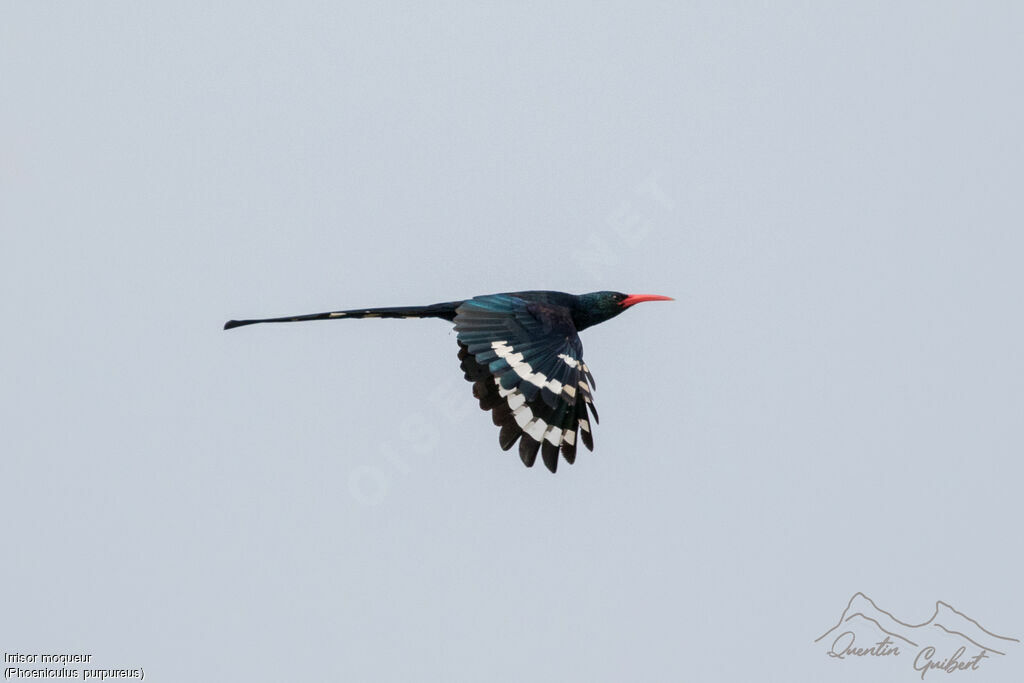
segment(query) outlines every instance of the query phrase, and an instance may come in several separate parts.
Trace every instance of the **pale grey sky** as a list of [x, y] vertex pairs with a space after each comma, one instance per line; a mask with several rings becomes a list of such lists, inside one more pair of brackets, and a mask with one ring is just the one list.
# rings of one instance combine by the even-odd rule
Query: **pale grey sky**
[[[88, 652], [98, 668], [145, 667], [147, 680], [540, 681], [919, 681], [908, 660], [834, 661], [813, 640], [833, 625], [856, 590], [907, 622], [924, 622], [942, 599], [997, 633], [1024, 639], [1024, 559], [1020, 554], [1024, 392], [1021, 35], [1024, 11], [1019, 3], [677, 3], [531, 4], [177, 3], [6, 4], [0, 24], [0, 247], [3, 459], [0, 647], [6, 652]], [[338, 321], [220, 331], [226, 318], [295, 314], [362, 306], [426, 304], [496, 291], [535, 289], [659, 292], [678, 301], [644, 305], [581, 335], [597, 384], [596, 450], [553, 476], [498, 449], [497, 432], [461, 377], [452, 327], [441, 321]], [[963, 676], [965, 681], [1020, 681], [1023, 646]]]

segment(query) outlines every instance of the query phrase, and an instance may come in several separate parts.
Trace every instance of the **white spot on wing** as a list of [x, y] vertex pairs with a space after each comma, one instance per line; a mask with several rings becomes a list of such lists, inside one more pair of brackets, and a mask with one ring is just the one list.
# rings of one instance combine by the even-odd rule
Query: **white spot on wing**
[[562, 360], [571, 367], [576, 368], [579, 364], [577, 360], [566, 354], [563, 353], [558, 355], [558, 358]]
[[528, 406], [524, 405], [514, 411], [513, 412], [513, 416], [520, 428], [525, 430], [526, 426], [533, 420], [533, 414], [531, 409]]
[[510, 394], [507, 398], [508, 407], [514, 411], [523, 405], [526, 400], [525, 396], [517, 391]]
[[528, 382], [541, 389], [545, 386], [555, 394], [562, 393], [563, 387], [562, 383], [554, 379], [550, 379], [541, 372], [534, 372], [532, 366], [524, 360], [523, 354], [517, 353], [503, 341], [494, 341], [491, 345], [497, 356], [505, 361], [516, 374], [523, 380]]
[[560, 446], [563, 429], [556, 426], [550, 426], [543, 437], [549, 442], [556, 446]]
[[[557, 395], [564, 394], [569, 397], [569, 402], [574, 404], [577, 394], [576, 387], [564, 384], [556, 379], [549, 379], [539, 372], [534, 372], [530, 364], [524, 361], [522, 353], [517, 353], [504, 341], [495, 341], [490, 343], [497, 356], [505, 361], [523, 381], [527, 381], [541, 389], [547, 388]], [[501, 386], [500, 378], [493, 378], [498, 387], [499, 395], [506, 400], [515, 417], [517, 423], [524, 431], [540, 418], [534, 418], [532, 412], [526, 404], [526, 398], [518, 388], [506, 389]], [[575, 430], [564, 430], [558, 429], [559, 435], [549, 432], [544, 435], [557, 446], [560, 439], [572, 444], [575, 442]], [[587, 403], [591, 403], [590, 388], [585, 378], [577, 381], [583, 398]], [[581, 363], [566, 354], [559, 354], [559, 358], [572, 367], [586, 367]], [[580, 420], [580, 427], [589, 432], [589, 423], [585, 420]]]
[[538, 442], [542, 441], [548, 426], [546, 422], [539, 418], [536, 418], [526, 426], [522, 428], [524, 432]]

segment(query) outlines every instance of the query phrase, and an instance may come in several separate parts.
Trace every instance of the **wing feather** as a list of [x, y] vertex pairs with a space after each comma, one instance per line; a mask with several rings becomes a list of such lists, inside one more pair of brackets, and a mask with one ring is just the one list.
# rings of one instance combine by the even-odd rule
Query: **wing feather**
[[539, 454], [549, 471], [556, 472], [559, 452], [569, 464], [575, 463], [578, 436], [589, 450], [594, 450], [588, 409], [597, 423], [597, 415], [592, 399], [593, 377], [582, 359], [582, 346], [567, 308], [530, 302], [508, 295], [492, 295], [469, 300], [458, 307], [455, 318], [461, 364], [467, 380], [473, 382], [473, 392], [482, 409], [492, 411], [492, 421], [500, 428], [499, 443], [504, 450], [510, 450], [518, 440], [520, 458], [527, 467], [532, 467]]

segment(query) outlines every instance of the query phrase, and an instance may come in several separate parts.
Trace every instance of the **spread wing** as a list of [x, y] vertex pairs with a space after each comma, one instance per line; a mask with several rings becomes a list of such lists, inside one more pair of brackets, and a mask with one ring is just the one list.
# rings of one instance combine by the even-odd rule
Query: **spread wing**
[[594, 449], [587, 407], [597, 423], [598, 416], [592, 401], [593, 378], [582, 358], [582, 346], [569, 310], [561, 306], [529, 301], [507, 294], [479, 296], [457, 307], [454, 321], [460, 350], [459, 355], [466, 379], [474, 383], [473, 393], [479, 400], [482, 409], [492, 411], [493, 422], [501, 428], [498, 443], [507, 451], [519, 440], [519, 455], [527, 467], [532, 467], [539, 451], [550, 472], [556, 472], [559, 451], [571, 465], [575, 461], [578, 434], [588, 449]]

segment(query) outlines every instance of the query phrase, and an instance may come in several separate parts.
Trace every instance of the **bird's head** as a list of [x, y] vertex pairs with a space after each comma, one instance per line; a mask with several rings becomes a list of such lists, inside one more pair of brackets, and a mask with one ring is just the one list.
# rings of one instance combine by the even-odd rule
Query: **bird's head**
[[585, 328], [612, 318], [635, 304], [647, 301], [670, 301], [675, 299], [666, 296], [645, 294], [627, 294], [611, 291], [599, 291], [579, 296], [579, 313], [575, 315], [577, 328], [581, 330]]

